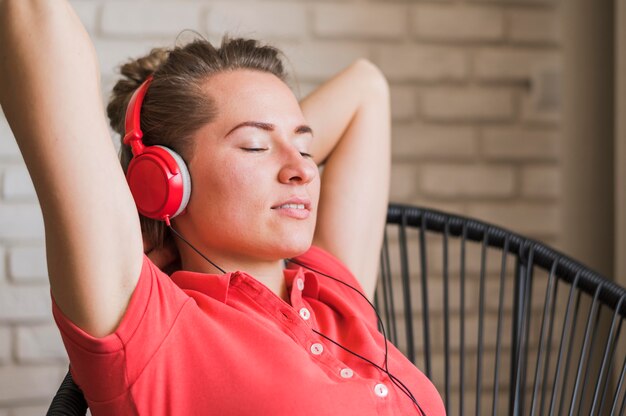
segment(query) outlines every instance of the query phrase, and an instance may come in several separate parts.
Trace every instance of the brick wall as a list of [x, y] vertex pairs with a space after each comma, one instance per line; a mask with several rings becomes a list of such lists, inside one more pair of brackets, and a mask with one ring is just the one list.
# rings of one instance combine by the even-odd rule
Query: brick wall
[[[94, 40], [101, 64], [105, 97], [114, 81], [114, 67], [126, 58], [147, 52], [151, 46], [170, 45], [183, 28], [194, 29], [216, 42], [224, 30], [273, 42], [288, 55], [296, 80], [293, 84], [297, 97], [304, 96], [319, 83], [359, 57], [367, 57], [381, 68], [391, 84], [393, 125], [392, 201], [425, 205], [485, 219], [558, 246], [559, 240], [560, 198], [558, 81], [560, 77], [559, 9], [556, 0], [374, 1], [359, 0], [315, 1], [157, 1], [149, 3], [134, 1], [75, 0], [71, 2]], [[44, 251], [43, 222], [30, 179], [5, 119], [0, 116], [0, 416], [42, 415], [67, 369], [68, 362], [57, 330], [52, 321]]]

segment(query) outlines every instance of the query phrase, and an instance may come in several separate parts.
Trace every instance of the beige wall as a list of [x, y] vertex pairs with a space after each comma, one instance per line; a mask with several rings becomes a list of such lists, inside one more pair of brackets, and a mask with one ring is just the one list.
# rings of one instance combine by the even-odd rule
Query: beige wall
[[[113, 68], [126, 58], [146, 52], [152, 45], [171, 44], [182, 28], [193, 28], [215, 40], [225, 30], [274, 42], [288, 54], [303, 94], [357, 58], [365, 56], [378, 65], [387, 76], [392, 90], [394, 168], [391, 200], [430, 206], [485, 219], [547, 242], [561, 242], [561, 127], [558, 85], [561, 74], [560, 10], [555, 0], [413, 1], [214, 1], [172, 0], [148, 2], [130, 1], [78, 0], [72, 2], [93, 38], [101, 63], [105, 91], [113, 84]], [[28, 176], [5, 121], [0, 117], [0, 372], [0, 416], [42, 415], [66, 370], [67, 359], [51, 316], [43, 246], [43, 228], [39, 208]]]
[[583, 0], [568, 0], [562, 4], [564, 27], [564, 67], [569, 69], [565, 72], [563, 135], [563, 232], [561, 246], [568, 254], [608, 276], [613, 276], [614, 194], [613, 176], [614, 138], [614, 99], [613, 0], [605, 0], [590, 2]]

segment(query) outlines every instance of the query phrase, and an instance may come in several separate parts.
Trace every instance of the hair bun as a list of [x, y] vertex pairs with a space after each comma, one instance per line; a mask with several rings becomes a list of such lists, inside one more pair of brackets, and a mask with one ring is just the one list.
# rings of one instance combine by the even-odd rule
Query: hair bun
[[148, 76], [154, 73], [167, 59], [170, 51], [166, 48], [153, 48], [148, 54], [135, 60], [131, 60], [121, 65], [120, 72], [123, 77], [116, 83], [112, 90], [112, 94], [107, 109], [107, 114], [109, 118], [111, 127], [118, 132], [123, 131], [123, 127], [126, 110], [129, 101], [132, 94]]
[[135, 60], [132, 60], [122, 65], [120, 69], [121, 74], [130, 80], [135, 81], [138, 87], [150, 74], [155, 72], [167, 59], [170, 51], [166, 48], [153, 48], [148, 55], [139, 58]]

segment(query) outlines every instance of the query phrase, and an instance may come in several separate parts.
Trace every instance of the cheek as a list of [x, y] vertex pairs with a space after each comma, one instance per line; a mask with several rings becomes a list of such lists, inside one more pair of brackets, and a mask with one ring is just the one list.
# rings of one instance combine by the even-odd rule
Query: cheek
[[242, 163], [236, 160], [225, 160], [221, 163], [216, 163], [209, 169], [205, 170], [199, 184], [200, 192], [204, 195], [202, 199], [204, 203], [212, 204], [219, 214], [231, 216], [245, 212], [251, 208], [259, 209], [264, 205], [263, 195], [267, 195], [267, 190], [264, 185], [258, 169], [251, 163]]
[[318, 173], [316, 177], [308, 186], [308, 188], [309, 194], [316, 209], [317, 210], [318, 203], [321, 190], [321, 179], [318, 171]]

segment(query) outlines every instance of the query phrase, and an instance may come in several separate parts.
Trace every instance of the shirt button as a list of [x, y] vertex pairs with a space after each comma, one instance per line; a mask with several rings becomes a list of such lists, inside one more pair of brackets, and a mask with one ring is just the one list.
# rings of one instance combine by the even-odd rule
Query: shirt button
[[375, 394], [379, 397], [383, 398], [387, 396], [388, 394], [388, 389], [386, 385], [382, 383], [379, 383], [375, 385], [374, 390]]
[[353, 370], [352, 370], [349, 368], [343, 368], [342, 370], [341, 368], [340, 374], [342, 378], [351, 378], [353, 375]]
[[323, 350], [323, 345], [319, 343], [315, 343], [311, 345], [310, 349], [312, 354], [317, 355], [318, 355], [322, 354]]
[[302, 291], [304, 288], [304, 282], [302, 278], [298, 278], [296, 281], [296, 283], [298, 290]]
[[307, 320], [310, 318], [310, 313], [308, 309], [303, 307], [303, 308], [300, 309], [299, 313], [302, 318], [302, 319]]

